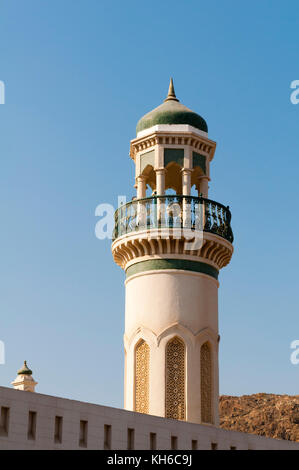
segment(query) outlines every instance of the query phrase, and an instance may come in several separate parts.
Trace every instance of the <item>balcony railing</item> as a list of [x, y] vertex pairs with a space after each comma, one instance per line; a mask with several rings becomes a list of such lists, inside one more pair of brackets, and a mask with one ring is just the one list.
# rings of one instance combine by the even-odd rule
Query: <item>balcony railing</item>
[[115, 214], [115, 226], [113, 236], [114, 240], [123, 235], [137, 231], [158, 229], [160, 228], [201, 230], [215, 234], [233, 243], [233, 235], [230, 223], [231, 221], [231, 213], [228, 207], [211, 200], [200, 197], [184, 196], [178, 195], [164, 196], [154, 196], [142, 199], [135, 199], [128, 203], [119, 207]]

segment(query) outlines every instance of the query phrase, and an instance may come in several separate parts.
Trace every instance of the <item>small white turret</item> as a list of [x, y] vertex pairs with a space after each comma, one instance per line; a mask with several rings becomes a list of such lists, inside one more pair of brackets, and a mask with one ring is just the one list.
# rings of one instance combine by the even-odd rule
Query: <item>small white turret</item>
[[31, 392], [35, 392], [35, 386], [39, 383], [34, 380], [34, 379], [32, 375], [32, 371], [28, 368], [27, 363], [27, 361], [24, 361], [24, 365], [23, 366], [17, 373], [18, 374], [16, 378], [12, 383], [13, 387], [18, 390], [28, 391]]

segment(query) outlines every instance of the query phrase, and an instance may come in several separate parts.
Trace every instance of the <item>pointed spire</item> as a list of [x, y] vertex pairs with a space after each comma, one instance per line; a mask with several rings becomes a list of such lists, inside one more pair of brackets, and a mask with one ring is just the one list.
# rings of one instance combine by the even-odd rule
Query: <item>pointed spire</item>
[[179, 101], [176, 97], [173, 83], [173, 79], [171, 78], [170, 78], [170, 82], [169, 87], [168, 94], [165, 100], [163, 101], [166, 102], [171, 100], [174, 101]]

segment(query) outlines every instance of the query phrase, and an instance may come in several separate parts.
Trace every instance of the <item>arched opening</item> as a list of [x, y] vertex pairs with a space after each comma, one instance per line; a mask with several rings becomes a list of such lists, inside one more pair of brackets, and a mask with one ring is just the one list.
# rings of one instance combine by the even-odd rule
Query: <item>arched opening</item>
[[165, 360], [166, 364], [166, 398], [165, 402], [166, 406], [165, 413], [165, 417], [168, 418], [183, 420], [185, 419], [185, 345], [182, 339], [175, 337], [169, 341], [166, 346], [166, 356]]
[[165, 195], [170, 196], [174, 196], [176, 195], [176, 191], [175, 190], [171, 188], [167, 188], [165, 191]]
[[208, 423], [213, 424], [212, 399], [212, 375], [213, 371], [212, 364], [212, 351], [209, 342], [205, 342], [201, 347], [200, 354], [200, 365], [201, 387], [201, 421], [204, 423]]
[[149, 413], [149, 383], [150, 353], [150, 349], [148, 345], [144, 340], [140, 340], [136, 346], [135, 351], [135, 411], [142, 413]]
[[171, 189], [175, 191], [175, 194], [179, 195], [182, 194], [182, 172], [181, 174], [182, 167], [178, 164], [175, 162], [171, 162], [167, 164], [166, 168], [165, 185], [165, 189]]
[[[148, 164], [143, 170], [141, 175], [146, 177], [145, 183], [146, 187], [146, 195], [147, 197], [152, 195], [152, 192], [155, 191], [156, 187], [156, 175], [154, 169], [154, 168], [152, 165]], [[148, 187], [150, 188], [148, 192], [147, 190], [147, 186]]]
[[194, 168], [191, 175], [191, 195], [197, 197], [199, 197], [202, 192], [203, 192], [201, 187], [200, 186], [200, 177], [205, 175], [202, 169], [198, 166]]

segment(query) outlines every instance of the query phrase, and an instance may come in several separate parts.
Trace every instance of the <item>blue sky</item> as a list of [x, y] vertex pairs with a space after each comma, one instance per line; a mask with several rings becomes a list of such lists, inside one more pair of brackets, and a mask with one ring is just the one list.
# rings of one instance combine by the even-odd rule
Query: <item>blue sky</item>
[[103, 202], [117, 204], [117, 196], [126, 194], [129, 199], [134, 193], [134, 170], [129, 155], [129, 142], [135, 135], [135, 126], [141, 116], [161, 103], [167, 92], [169, 77], [173, 76], [177, 96], [187, 106], [201, 114], [208, 121], [210, 137], [218, 143], [211, 169], [210, 197], [231, 207], [236, 250], [231, 264], [221, 272], [219, 293], [220, 345], [220, 393], [236, 395], [260, 392], [298, 394], [299, 367], [290, 363], [290, 342], [299, 338], [298, 302], [299, 223], [298, 206], [299, 141], [298, 136], [299, 107], [290, 103], [290, 83], [299, 78], [298, 60], [299, 2], [268, 0], [247, 2], [236, 0], [139, 2], [135, 1], [65, 0], [39, 1], [1, 0], [0, 5], [0, 78], [6, 85], [6, 105], [0, 105], [0, 191], [1, 229], [0, 338], [6, 344], [6, 364], [0, 366], [0, 384], [8, 387], [26, 358], [39, 384], [39, 392], [121, 407], [123, 402], [124, 273], [113, 263], [109, 240], [99, 241], [94, 235], [96, 206]]

